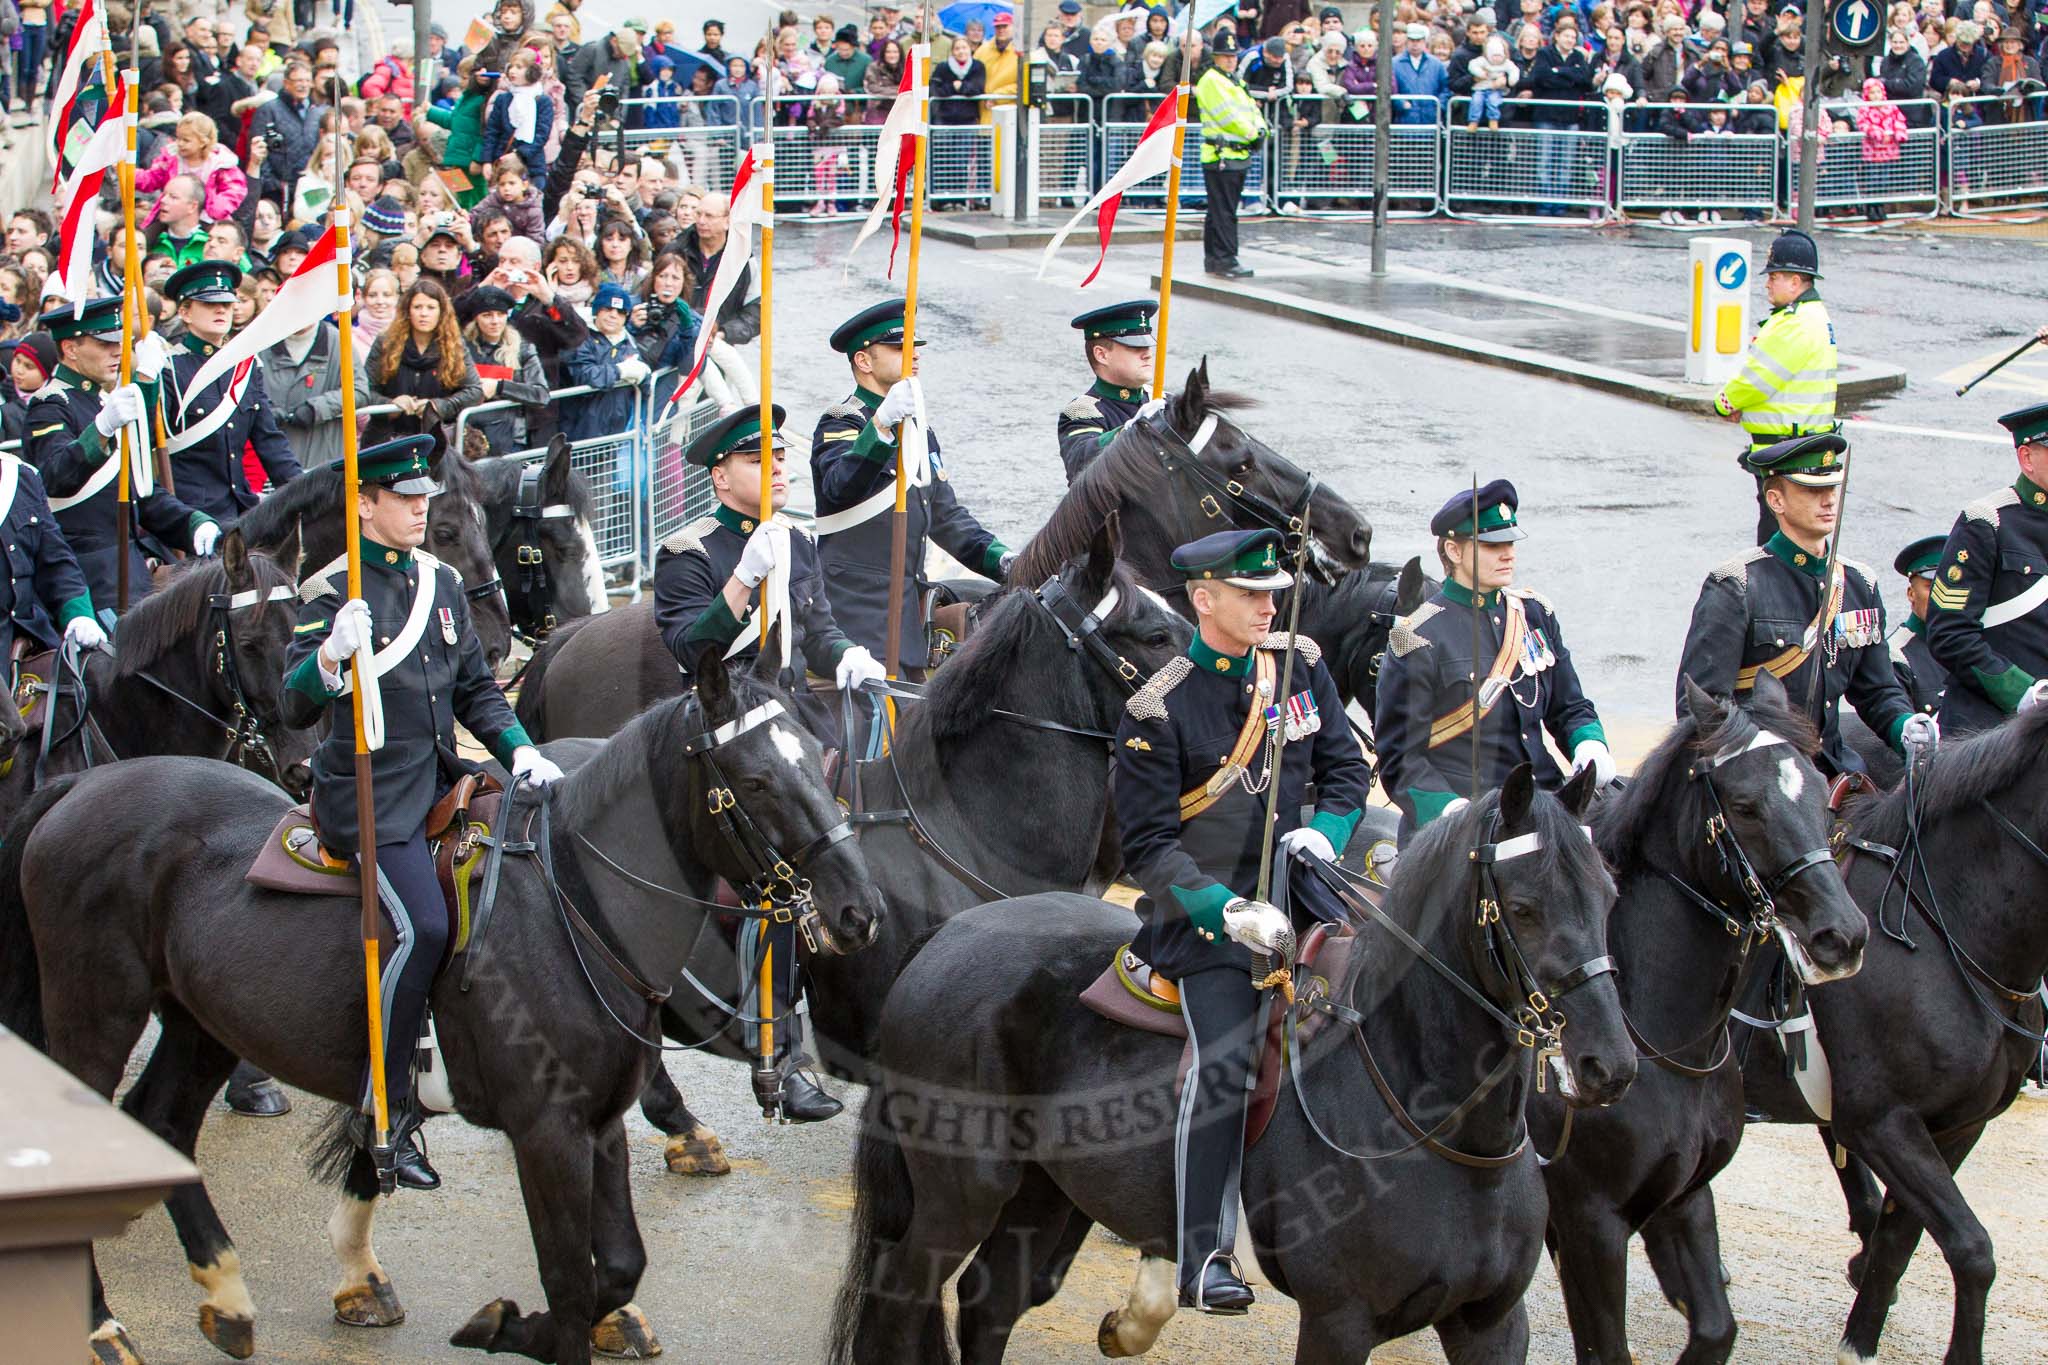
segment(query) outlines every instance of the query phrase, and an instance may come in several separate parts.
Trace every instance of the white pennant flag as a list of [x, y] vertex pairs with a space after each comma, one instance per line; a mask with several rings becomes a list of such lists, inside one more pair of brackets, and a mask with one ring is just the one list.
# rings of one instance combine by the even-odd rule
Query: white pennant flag
[[[898, 92], [879, 131], [874, 157], [875, 202], [848, 252], [847, 265], [856, 251], [879, 227], [885, 215], [890, 215], [899, 235], [907, 178], [915, 153], [914, 138], [929, 134], [923, 111], [929, 99], [929, 79], [919, 80], [928, 71], [929, 44], [921, 43], [913, 46]], [[895, 249], [892, 243], [890, 275], [893, 271]]]
[[1110, 177], [1100, 190], [1056, 233], [1044, 251], [1037, 276], [1041, 279], [1067, 237], [1092, 211], [1097, 214], [1099, 238], [1098, 259], [1081, 286], [1092, 283], [1102, 267], [1123, 194], [1128, 189], [1152, 177], [1167, 172], [1172, 166], [1178, 92], [1169, 92], [1150, 118], [1140, 141], [1124, 165]]
[[350, 304], [340, 299], [339, 270], [341, 258], [334, 226], [330, 225], [310, 249], [291, 278], [280, 287], [269, 305], [215, 352], [186, 383], [179, 415], [215, 380], [254, 360], [262, 351]]

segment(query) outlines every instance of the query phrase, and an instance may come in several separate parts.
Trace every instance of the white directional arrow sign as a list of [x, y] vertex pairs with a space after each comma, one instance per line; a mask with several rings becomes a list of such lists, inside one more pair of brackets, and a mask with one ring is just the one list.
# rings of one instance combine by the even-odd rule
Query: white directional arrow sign
[[1868, 0], [1847, 0], [1847, 3], [1838, 5], [1833, 14], [1833, 28], [1838, 38], [1847, 45], [1860, 47], [1876, 37], [1879, 10]]

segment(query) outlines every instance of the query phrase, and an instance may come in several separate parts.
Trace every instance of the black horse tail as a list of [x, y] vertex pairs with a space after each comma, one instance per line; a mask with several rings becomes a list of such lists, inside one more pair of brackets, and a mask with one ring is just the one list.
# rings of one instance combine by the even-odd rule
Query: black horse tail
[[[851, 1221], [851, 1244], [845, 1275], [836, 1301], [827, 1358], [834, 1365], [850, 1365], [864, 1358], [857, 1340], [865, 1320], [877, 1314], [913, 1311], [915, 1306], [894, 1301], [877, 1279], [885, 1270], [891, 1247], [908, 1232], [915, 1204], [910, 1172], [900, 1139], [886, 1116], [888, 1078], [882, 1076], [868, 1091], [854, 1163], [854, 1205]], [[944, 1361], [951, 1362], [951, 1350], [942, 1346]]]
[[26, 844], [35, 825], [76, 782], [76, 777], [65, 777], [49, 783], [34, 792], [9, 823], [0, 846], [0, 1024], [40, 1050], [48, 1049], [42, 1005], [40, 971], [21, 883], [22, 865]]
[[346, 1105], [332, 1104], [306, 1141], [304, 1151], [307, 1171], [315, 1181], [324, 1185], [334, 1185], [342, 1182], [360, 1149], [351, 1128], [357, 1113]]
[[576, 630], [595, 617], [585, 616], [562, 622], [548, 632], [547, 638], [536, 648], [521, 673], [519, 692], [515, 705], [515, 715], [529, 736], [537, 743], [545, 742], [549, 737], [544, 731], [545, 677], [552, 658], [566, 643]]

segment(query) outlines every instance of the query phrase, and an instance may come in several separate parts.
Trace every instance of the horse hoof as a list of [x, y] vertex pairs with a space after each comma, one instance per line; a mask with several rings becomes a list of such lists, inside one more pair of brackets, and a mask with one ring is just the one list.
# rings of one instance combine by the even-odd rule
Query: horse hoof
[[90, 1340], [94, 1365], [143, 1365], [143, 1358], [133, 1338], [118, 1321], [110, 1320], [94, 1332]]
[[707, 1127], [700, 1124], [685, 1133], [669, 1136], [665, 1146], [665, 1162], [670, 1173], [688, 1176], [722, 1176], [730, 1173], [731, 1167], [718, 1136]]
[[232, 1084], [226, 1089], [225, 1100], [229, 1110], [239, 1115], [253, 1117], [277, 1117], [291, 1112], [291, 1101], [283, 1090], [273, 1079], [265, 1078], [246, 1085]]
[[395, 1326], [405, 1322], [405, 1311], [388, 1278], [372, 1273], [365, 1284], [350, 1286], [334, 1294], [334, 1314], [336, 1321], [349, 1326], [375, 1328]]
[[459, 1347], [489, 1350], [495, 1345], [507, 1322], [519, 1318], [519, 1306], [512, 1300], [500, 1298], [484, 1306], [450, 1338], [450, 1344]]
[[199, 1312], [199, 1324], [201, 1332], [218, 1350], [234, 1359], [247, 1359], [255, 1353], [254, 1319], [229, 1317], [220, 1314], [213, 1305], [201, 1305]]
[[661, 1354], [663, 1350], [647, 1317], [635, 1304], [629, 1302], [599, 1321], [591, 1330], [591, 1344], [593, 1352], [607, 1357], [629, 1359], [647, 1359]]
[[1099, 1326], [1097, 1343], [1099, 1353], [1106, 1358], [1125, 1358], [1126, 1354], [1120, 1343], [1118, 1335], [1123, 1310], [1117, 1309], [1105, 1313]]

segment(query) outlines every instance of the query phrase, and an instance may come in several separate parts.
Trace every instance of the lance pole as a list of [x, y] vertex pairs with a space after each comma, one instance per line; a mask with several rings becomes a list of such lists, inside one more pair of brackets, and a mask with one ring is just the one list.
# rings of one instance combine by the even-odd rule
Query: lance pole
[[1157, 399], [1164, 396], [1167, 365], [1167, 342], [1179, 203], [1181, 192], [1189, 86], [1184, 82], [1177, 87], [1174, 95], [1176, 110], [1172, 155], [1169, 170], [1157, 322], [1154, 341], [1155, 355], [1151, 397]]
[[[775, 426], [772, 399], [773, 294], [772, 287], [774, 184], [773, 143], [763, 143], [767, 151], [756, 166], [762, 200], [760, 246], [759, 394], [758, 441], [760, 464], [758, 525], [765, 526], [774, 515], [773, 492]], [[775, 955], [772, 937], [763, 932], [758, 979], [759, 1017], [759, 1069], [769, 1072], [774, 1066], [776, 1043], [774, 1001]], [[769, 586], [764, 576], [757, 612], [761, 624], [757, 646], [764, 658], [771, 645], [768, 633]], [[705, 317], [699, 326], [713, 326], [716, 319]], [[789, 622], [781, 622], [781, 629], [788, 631]]]
[[[897, 455], [890, 551], [890, 591], [886, 631], [886, 670], [892, 680], [899, 676], [902, 641], [902, 601], [907, 558], [908, 436], [905, 422], [899, 421], [897, 431]], [[911, 228], [901, 349], [903, 378], [915, 376], [915, 336], [928, 147], [929, 97], [921, 101], [911, 180]], [[929, 50], [916, 55], [918, 88], [929, 91]], [[894, 699], [888, 702], [893, 731]]]
[[[136, 249], [135, 174], [138, 123], [132, 109], [125, 116], [126, 153], [117, 171], [123, 209], [124, 267], [122, 290], [122, 327], [118, 383], [124, 387], [132, 381], [135, 342], [140, 321], [142, 299], [135, 288], [139, 279], [138, 256]], [[130, 424], [124, 424], [119, 433], [117, 479], [118, 557], [116, 610], [125, 614], [130, 598], [130, 564], [133, 533], [133, 504], [132, 471], [134, 433]], [[101, 51], [101, 71], [105, 100], [111, 105], [118, 88], [110, 37]]]

